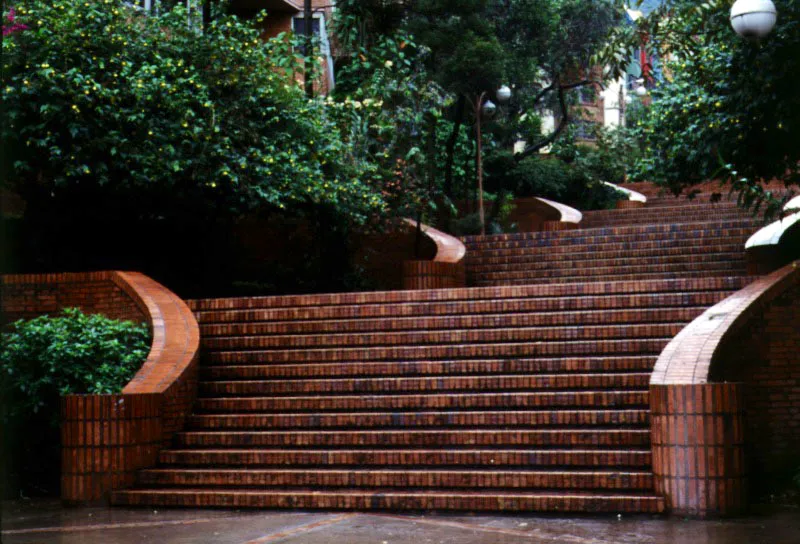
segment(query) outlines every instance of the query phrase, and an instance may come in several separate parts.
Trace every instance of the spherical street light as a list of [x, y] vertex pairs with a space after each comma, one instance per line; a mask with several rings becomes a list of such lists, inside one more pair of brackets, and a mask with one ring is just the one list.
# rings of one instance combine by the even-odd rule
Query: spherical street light
[[646, 96], [648, 93], [648, 91], [644, 84], [645, 83], [644, 79], [636, 79], [637, 87], [635, 88], [635, 92], [637, 96], [642, 97]]
[[777, 17], [777, 10], [771, 0], [737, 0], [731, 9], [730, 16], [730, 21], [733, 28], [738, 35], [750, 39], [762, 38], [769, 34], [775, 25]]
[[481, 110], [484, 116], [488, 117], [492, 117], [496, 113], [497, 107], [491, 100], [487, 100], [482, 106]]
[[512, 91], [507, 85], [503, 85], [496, 91], [496, 97], [501, 104], [509, 101], [512, 95]]

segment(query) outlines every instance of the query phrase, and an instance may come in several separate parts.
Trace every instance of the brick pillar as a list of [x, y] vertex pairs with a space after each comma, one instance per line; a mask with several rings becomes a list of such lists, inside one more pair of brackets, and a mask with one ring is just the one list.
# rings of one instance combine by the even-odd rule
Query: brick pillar
[[657, 492], [665, 497], [667, 508], [676, 514], [696, 517], [735, 516], [746, 510], [746, 473], [744, 457], [744, 419], [742, 385], [735, 383], [709, 383], [685, 385], [651, 385], [650, 390], [653, 467]]

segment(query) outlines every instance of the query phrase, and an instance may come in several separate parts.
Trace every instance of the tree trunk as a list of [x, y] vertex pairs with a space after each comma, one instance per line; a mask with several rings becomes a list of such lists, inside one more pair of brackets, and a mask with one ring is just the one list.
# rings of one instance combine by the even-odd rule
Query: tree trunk
[[466, 104], [466, 98], [463, 94], [459, 96], [456, 106], [455, 116], [453, 129], [447, 144], [446, 154], [445, 177], [443, 190], [446, 196], [451, 198], [453, 194], [453, 171], [455, 156], [455, 148], [463, 121], [464, 117], [464, 111]]

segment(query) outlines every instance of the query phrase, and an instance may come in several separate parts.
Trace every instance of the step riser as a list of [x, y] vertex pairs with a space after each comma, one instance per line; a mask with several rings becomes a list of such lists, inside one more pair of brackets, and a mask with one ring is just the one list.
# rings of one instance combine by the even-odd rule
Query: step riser
[[543, 497], [522, 497], [511, 495], [465, 497], [455, 494], [437, 497], [422, 493], [414, 494], [408, 492], [348, 494], [344, 497], [325, 493], [303, 493], [295, 491], [265, 493], [251, 492], [226, 492], [200, 491], [185, 494], [129, 491], [114, 493], [113, 502], [118, 505], [178, 506], [199, 508], [208, 507], [251, 508], [278, 508], [343, 510], [430, 510], [526, 512], [536, 511], [585, 512], [618, 512], [657, 513], [663, 510], [663, 500], [653, 496], [636, 499], [621, 497], [617, 499], [586, 496], [565, 496], [551, 495]]
[[344, 348], [327, 350], [321, 349], [224, 352], [213, 352], [205, 354], [205, 360], [212, 363], [255, 364], [281, 363], [353, 361], [454, 359], [508, 357], [606, 355], [658, 355], [669, 341], [671, 337], [654, 339], [637, 339], [592, 341], [546, 342], [511, 344], [488, 344], [418, 347], [362, 348]]
[[619, 310], [572, 313], [560, 312], [536, 313], [494, 314], [439, 317], [397, 318], [382, 318], [358, 320], [246, 323], [231, 325], [201, 325], [201, 338], [206, 339], [223, 336], [240, 336], [335, 333], [356, 332], [381, 332], [422, 330], [431, 331], [453, 329], [483, 329], [516, 327], [577, 326], [629, 323], [688, 323], [704, 311], [704, 306], [682, 308], [664, 308]]
[[725, 251], [743, 251], [745, 243], [754, 230], [749, 228], [738, 235], [721, 237], [683, 236], [650, 240], [632, 241], [625, 239], [605, 243], [585, 244], [553, 244], [540, 241], [520, 240], [480, 246], [469, 249], [465, 257], [465, 262], [469, 264], [474, 261], [494, 257], [502, 257], [528, 255], [539, 257], [544, 260], [575, 259], [592, 258], [597, 255], [603, 255], [616, 252], [626, 256], [640, 252], [656, 252], [661, 248], [668, 250], [701, 250], [705, 247], [723, 247]]
[[240, 450], [193, 450], [189, 451], [171, 450], [162, 451], [160, 458], [161, 462], [168, 465], [224, 467], [285, 466], [331, 467], [340, 466], [386, 466], [401, 467], [430, 466], [477, 467], [520, 467], [528, 470], [532, 467], [559, 467], [563, 466], [592, 468], [601, 467], [617, 467], [648, 468], [652, 462], [650, 450], [639, 450], [631, 449], [622, 451], [574, 450], [454, 450], [450, 451], [434, 450], [366, 450], [350, 451], [342, 450], [320, 451], [311, 450], [289, 451]]
[[207, 338], [200, 343], [203, 348], [210, 351], [251, 350], [292, 349], [295, 348], [335, 348], [339, 347], [352, 348], [366, 346], [397, 346], [434, 344], [438, 345], [507, 342], [525, 342], [632, 338], [661, 338], [674, 336], [683, 329], [685, 323], [661, 324], [523, 328], [462, 330], [422, 331], [408, 331], [397, 333], [379, 333], [273, 336], [260, 336]]
[[523, 242], [535, 242], [553, 245], [568, 244], [574, 246], [589, 245], [601, 242], [632, 242], [682, 238], [710, 237], [714, 238], [745, 235], [758, 225], [757, 221], [746, 219], [704, 223], [690, 223], [674, 225], [655, 224], [651, 225], [630, 225], [618, 227], [605, 227], [593, 229], [579, 229], [568, 231], [513, 233], [480, 237], [463, 237], [467, 250], [482, 246], [501, 247], [506, 243]]
[[[371, 306], [361, 308], [350, 306], [321, 308], [314, 310], [288, 311], [278, 310], [247, 310], [204, 314], [201, 327], [206, 330], [213, 326], [209, 323], [238, 323], [231, 332], [259, 326], [276, 328], [297, 325], [290, 320], [328, 320], [337, 319], [336, 323], [354, 319], [367, 319], [374, 323], [381, 319], [392, 321], [405, 318], [415, 322], [421, 318], [430, 317], [468, 316], [477, 315], [480, 320], [486, 319], [484, 314], [524, 314], [531, 319], [541, 319], [553, 316], [553, 314], [538, 315], [545, 312], [566, 312], [599, 310], [630, 309], [670, 308], [679, 306], [696, 307], [705, 307], [715, 304], [734, 292], [729, 290], [716, 291], [628, 294], [601, 296], [504, 299], [489, 301], [397, 305], [384, 307]], [[271, 323], [268, 325], [249, 325], [258, 322]]]
[[648, 389], [650, 374], [642, 374], [615, 374], [548, 376], [520, 376], [427, 378], [375, 379], [315, 380], [285, 381], [248, 381], [206, 382], [200, 384], [200, 396], [241, 396], [334, 393], [436, 392], [461, 390], [470, 391], [494, 391], [578, 389]]
[[598, 246], [575, 246], [571, 245], [551, 246], [539, 246], [524, 248], [492, 249], [472, 250], [464, 258], [469, 267], [475, 262], [503, 262], [507, 259], [517, 258], [521, 260], [528, 257], [532, 262], [593, 259], [600, 255], [610, 258], [622, 258], [636, 256], [702, 254], [708, 251], [717, 253], [742, 251], [747, 238], [742, 236], [719, 238], [679, 239], [632, 243], [626, 242], [615, 243]]
[[245, 414], [227, 415], [191, 416], [188, 427], [195, 430], [278, 429], [345, 428], [349, 427], [370, 428], [414, 427], [456, 427], [465, 426], [476, 427], [487, 426], [532, 427], [598, 426], [609, 425], [644, 426], [649, 425], [649, 414], [647, 410], [623, 410], [605, 411], [594, 410], [588, 411], [494, 412], [429, 412], [342, 414], [303, 414], [251, 415]]
[[734, 244], [722, 246], [709, 246], [677, 247], [670, 249], [617, 250], [613, 251], [604, 250], [578, 254], [567, 252], [552, 253], [548, 251], [521, 251], [519, 255], [485, 256], [474, 256], [466, 258], [466, 262], [471, 271], [485, 267], [508, 266], [508, 265], [549, 266], [560, 264], [564, 266], [579, 266], [583, 267], [597, 264], [600, 259], [618, 263], [623, 265], [631, 261], [638, 261], [644, 259], [655, 259], [663, 262], [672, 261], [679, 261], [683, 259], [704, 257], [709, 254], [719, 255], [723, 254], [732, 259], [740, 258], [744, 251], [744, 244]]
[[633, 266], [615, 266], [593, 268], [586, 270], [578, 270], [569, 268], [553, 270], [523, 269], [519, 271], [513, 270], [509, 271], [481, 272], [470, 271], [467, 276], [480, 280], [539, 278], [551, 280], [556, 280], [563, 276], [572, 278], [577, 273], [581, 273], [582, 281], [588, 281], [588, 278], [597, 276], [618, 277], [625, 277], [636, 274], [660, 274], [669, 275], [675, 273], [688, 273], [695, 274], [713, 271], [728, 274], [746, 274], [746, 262], [742, 257], [734, 261], [694, 262], [688, 261], [684, 263], [670, 264], [653, 264]]
[[[602, 275], [593, 277], [594, 281], [632, 281], [662, 277], [666, 274], [670, 277], [687, 279], [691, 278], [728, 277], [735, 276], [743, 278], [746, 272], [742, 270], [710, 270], [699, 272], [677, 272], [665, 273], [661, 272], [651, 273]], [[477, 287], [510, 286], [522, 286], [534, 284], [542, 285], [555, 284], [584, 284], [588, 280], [583, 276], [556, 276], [535, 278], [471, 281], [471, 284]]]
[[[711, 253], [695, 255], [663, 256], [653, 256], [649, 257], [637, 256], [630, 258], [618, 259], [604, 258], [599, 255], [596, 259], [575, 261], [565, 260], [547, 262], [531, 260], [530, 262], [508, 262], [487, 264], [483, 262], [472, 262], [469, 267], [471, 273], [479, 273], [521, 270], [545, 270], [550, 271], [571, 270], [569, 271], [597, 268], [625, 268], [633, 266], [642, 266], [642, 262], [650, 266], [661, 266], [681, 264], [685, 265], [700, 264], [712, 264], [722, 262], [742, 262], [744, 258], [744, 251], [738, 251], [734, 253]], [[530, 255], [531, 259], [536, 256]]]
[[238, 298], [230, 299], [208, 299], [188, 301], [202, 322], [205, 312], [224, 313], [229, 310], [290, 309], [300, 312], [314, 310], [321, 306], [376, 305], [393, 307], [408, 303], [450, 303], [458, 301], [483, 301], [500, 299], [627, 294], [632, 292], [647, 293], [670, 291], [695, 291], [741, 289], [747, 282], [741, 278], [713, 278], [691, 279], [656, 278], [652, 280], [632, 283], [615, 281], [603, 283], [592, 282], [582, 286], [562, 285], [545, 286], [531, 285], [520, 288], [498, 287], [478, 289], [455, 289], [353, 293], [341, 294]]
[[332, 471], [316, 472], [300, 471], [145, 471], [140, 474], [140, 483], [157, 486], [222, 487], [361, 487], [502, 489], [544, 489], [647, 490], [653, 488], [653, 475], [646, 473], [564, 473], [530, 472], [424, 471], [408, 472], [388, 471]]
[[523, 409], [609, 407], [615, 408], [648, 406], [648, 392], [644, 391], [617, 392], [502, 393], [464, 394], [392, 395], [370, 396], [268, 397], [240, 398], [202, 398], [197, 401], [197, 409], [201, 412], [228, 413], [261, 412], [393, 410], [410, 409], [422, 410], [479, 409], [493, 409], [510, 408]]
[[373, 363], [355, 362], [343, 362], [324, 364], [225, 366], [201, 366], [201, 376], [207, 380], [217, 379], [242, 378], [303, 378], [328, 377], [407, 376], [476, 374], [517, 373], [548, 373], [563, 372], [567, 373], [586, 372], [622, 372], [651, 371], [656, 361], [656, 355], [650, 357], [534, 359], [486, 360], [460, 361], [386, 362]]
[[178, 448], [203, 447], [207, 448], [228, 447], [380, 447], [474, 447], [478, 446], [507, 447], [648, 447], [650, 443], [650, 429], [621, 431], [593, 430], [572, 431], [566, 430], [549, 431], [543, 430], [534, 431], [518, 430], [508, 431], [495, 429], [491, 431], [446, 430], [424, 431], [356, 431], [237, 432], [187, 432], [178, 434], [175, 441]]

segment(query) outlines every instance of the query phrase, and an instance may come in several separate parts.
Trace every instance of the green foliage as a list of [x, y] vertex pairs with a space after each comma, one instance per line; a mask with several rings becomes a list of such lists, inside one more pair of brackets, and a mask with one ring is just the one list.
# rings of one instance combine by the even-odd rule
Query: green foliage
[[351, 119], [342, 125], [352, 127], [346, 139], [351, 148], [359, 148], [358, 154], [369, 159], [375, 166], [372, 176], [383, 188], [383, 196], [397, 215], [415, 215], [435, 201], [439, 186], [435, 169], [436, 154], [442, 110], [450, 103], [450, 99], [437, 83], [431, 80], [424, 67], [425, 52], [416, 45], [411, 36], [403, 33], [397, 33], [391, 36], [378, 36], [370, 48], [361, 47], [355, 50], [350, 62], [340, 70], [335, 94], [327, 102], [337, 111], [347, 110]]
[[[778, 24], [769, 36], [758, 42], [747, 41], [734, 34], [728, 21], [730, 2], [714, 0], [700, 4], [683, 0], [669, 0], [649, 17], [638, 22], [637, 31], [647, 33], [651, 38], [648, 44], [654, 52], [669, 51], [671, 60], [666, 67], [667, 78], [652, 92], [652, 104], [642, 119], [635, 122], [644, 155], [636, 162], [634, 173], [639, 178], [658, 182], [677, 194], [699, 181], [718, 179], [727, 183], [745, 205], [766, 206], [768, 213], [780, 209], [781, 201], [764, 189], [763, 184], [772, 179], [782, 180], [787, 186], [799, 184], [798, 163], [800, 156], [800, 96], [797, 92], [797, 74], [800, 69], [800, 1], [780, 2]], [[624, 48], [635, 44], [635, 34], [624, 38], [617, 36], [617, 46]]]
[[3, 99], [6, 115], [2, 127], [2, 144], [13, 158], [8, 182], [32, 205], [78, 193], [139, 216], [203, 218], [267, 208], [292, 210], [309, 206], [330, 206], [359, 223], [386, 210], [371, 162], [350, 145], [342, 118], [321, 101], [306, 99], [293, 77], [304, 59], [297, 54], [291, 35], [263, 41], [255, 22], [243, 22], [232, 16], [216, 17], [205, 33], [187, 25], [187, 13], [182, 6], [160, 14], [144, 15], [121, 0], [88, 0], [84, 2], [23, 0], [16, 5], [16, 18], [31, 28], [3, 38]]
[[[506, 155], [500, 155], [493, 158], [487, 165], [487, 188], [492, 191], [503, 190], [509, 191], [519, 198], [532, 197], [542, 197], [566, 204], [581, 210], [588, 210], [612, 208], [622, 195], [613, 189], [603, 184], [595, 171], [591, 170], [587, 164], [587, 159], [577, 159], [570, 163], [556, 157], [547, 158], [539, 156], [528, 157], [517, 163], [510, 169], [513, 159]], [[593, 151], [591, 157], [598, 154]]]
[[58, 425], [57, 395], [72, 394], [104, 394], [120, 392], [142, 365], [150, 350], [150, 333], [147, 325], [109, 319], [101, 315], [86, 315], [77, 309], [64, 309], [59, 317], [41, 316], [28, 321], [18, 321], [11, 326], [11, 331], [2, 334], [3, 345], [0, 354], [0, 372], [5, 402], [5, 419], [25, 418], [31, 414], [50, 413], [53, 424]]

